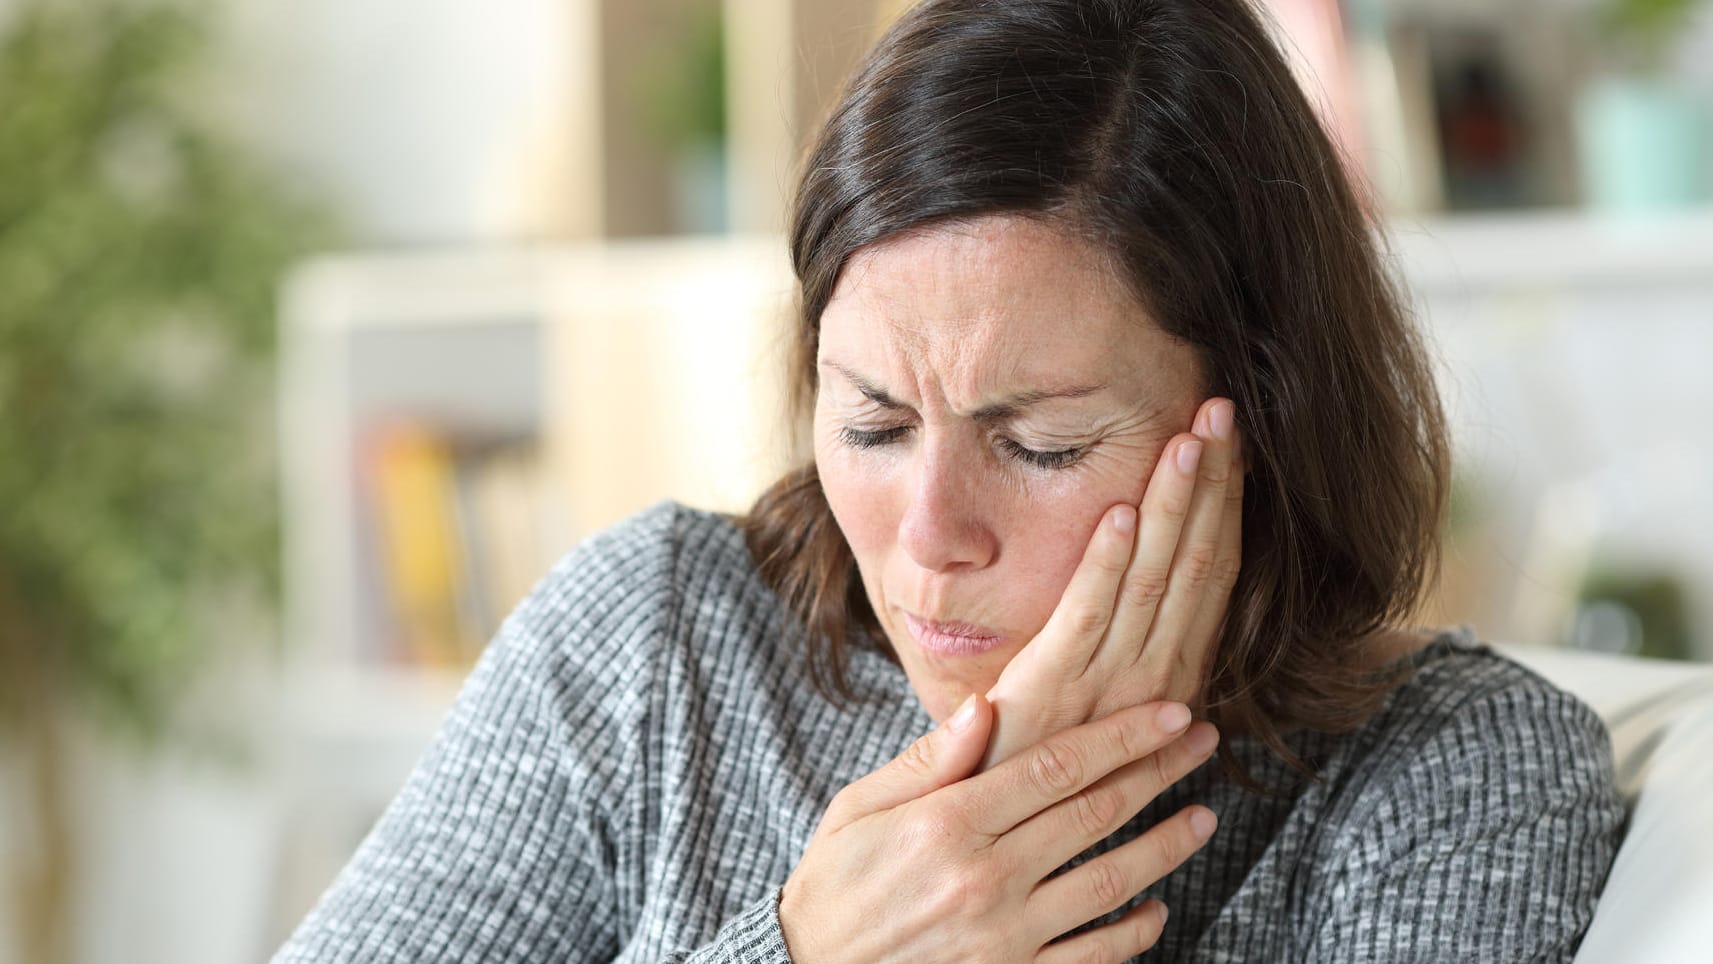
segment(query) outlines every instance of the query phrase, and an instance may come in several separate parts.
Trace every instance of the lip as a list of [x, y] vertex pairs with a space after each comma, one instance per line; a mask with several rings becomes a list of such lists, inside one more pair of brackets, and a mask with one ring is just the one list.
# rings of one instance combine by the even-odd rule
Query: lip
[[943, 656], [973, 656], [989, 652], [1000, 647], [1004, 641], [1004, 637], [984, 627], [966, 623], [942, 622], [920, 618], [908, 612], [903, 612], [904, 622], [910, 634], [921, 647], [931, 653]]

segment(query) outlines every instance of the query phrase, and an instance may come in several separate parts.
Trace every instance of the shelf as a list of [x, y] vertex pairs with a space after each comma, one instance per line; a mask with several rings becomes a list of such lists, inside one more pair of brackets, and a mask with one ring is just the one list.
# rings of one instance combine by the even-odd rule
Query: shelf
[[667, 497], [722, 511], [741, 509], [781, 470], [790, 432], [782, 423], [782, 385], [777, 368], [793, 286], [781, 237], [762, 235], [584, 244], [552, 248], [338, 255], [315, 260], [289, 282], [283, 335], [282, 408], [288, 638], [294, 651], [318, 666], [377, 662], [379, 580], [362, 476], [370, 429], [401, 420], [446, 436], [535, 450], [544, 497], [537, 537], [541, 555], [526, 564], [537, 576], [578, 539]]
[[284, 676], [281, 691], [286, 717], [299, 737], [316, 746], [341, 746], [355, 742], [398, 743], [425, 743], [452, 705], [467, 676], [464, 671], [421, 667], [349, 664], [296, 667]]
[[1630, 287], [1686, 284], [1713, 286], [1713, 208], [1646, 216], [1611, 216], [1590, 211], [1550, 210], [1415, 219], [1395, 218], [1386, 223], [1399, 264], [1407, 266], [1409, 283], [1419, 292], [1516, 286]]

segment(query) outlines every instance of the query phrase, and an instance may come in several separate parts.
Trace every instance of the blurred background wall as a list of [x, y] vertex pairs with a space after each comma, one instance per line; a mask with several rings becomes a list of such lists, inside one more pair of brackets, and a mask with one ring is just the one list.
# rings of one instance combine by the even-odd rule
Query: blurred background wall
[[[852, 65], [906, 0], [416, 0], [0, 0], [0, 499], [0, 871], [0, 962], [263, 960], [304, 912], [396, 789], [500, 619], [550, 563], [581, 536], [662, 497], [739, 510], [791, 457], [775, 371], [793, 290], [780, 235], [796, 157]], [[1460, 458], [1444, 587], [1428, 620], [1472, 623], [1485, 637], [1693, 659], [1713, 659], [1713, 378], [1713, 4], [1691, 0], [1269, 0], [1304, 82], [1377, 198], [1377, 218], [1440, 357]]]

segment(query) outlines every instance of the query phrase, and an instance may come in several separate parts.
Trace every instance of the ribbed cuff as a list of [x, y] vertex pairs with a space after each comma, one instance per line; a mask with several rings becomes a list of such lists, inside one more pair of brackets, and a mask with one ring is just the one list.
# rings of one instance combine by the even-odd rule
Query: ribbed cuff
[[781, 890], [776, 889], [753, 902], [724, 924], [711, 944], [698, 949], [684, 959], [685, 964], [791, 964], [778, 913]]

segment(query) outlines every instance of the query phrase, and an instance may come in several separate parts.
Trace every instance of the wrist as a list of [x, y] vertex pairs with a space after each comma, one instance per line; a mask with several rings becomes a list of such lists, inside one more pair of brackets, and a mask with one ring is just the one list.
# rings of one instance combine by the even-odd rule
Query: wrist
[[806, 946], [807, 933], [812, 932], [812, 928], [795, 927], [794, 923], [801, 920], [800, 901], [796, 898], [800, 889], [791, 878], [776, 893], [775, 910], [781, 936], [786, 948], [787, 955], [794, 964], [806, 964], [817, 959], [811, 949]]

